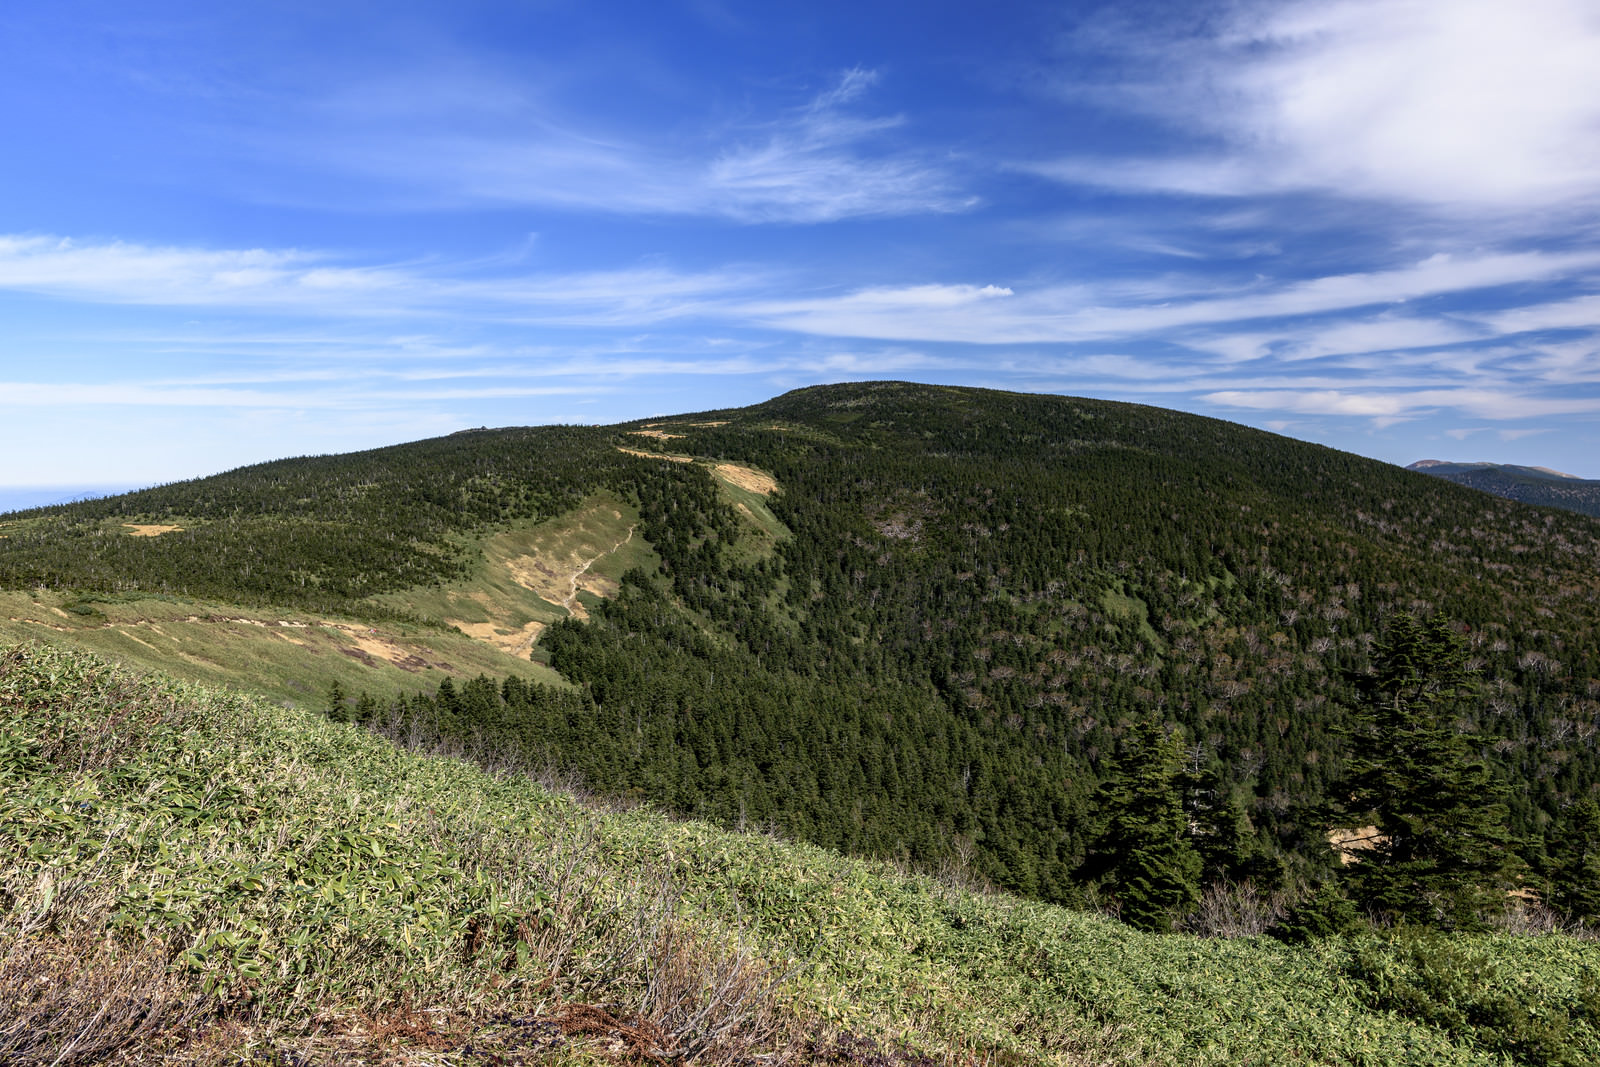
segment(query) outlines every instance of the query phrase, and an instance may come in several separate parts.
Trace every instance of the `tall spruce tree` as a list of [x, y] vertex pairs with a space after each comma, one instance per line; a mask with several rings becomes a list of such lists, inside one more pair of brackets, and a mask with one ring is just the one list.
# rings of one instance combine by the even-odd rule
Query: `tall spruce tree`
[[1395, 617], [1374, 653], [1372, 674], [1358, 680], [1363, 698], [1355, 713], [1346, 778], [1334, 794], [1341, 826], [1369, 823], [1376, 828], [1375, 845], [1343, 872], [1352, 901], [1382, 920], [1454, 928], [1478, 928], [1492, 914], [1504, 909], [1518, 869], [1507, 826], [1506, 791], [1477, 753], [1483, 739], [1457, 725], [1469, 709], [1475, 686], [1462, 638], [1439, 617], [1424, 623], [1407, 613]]
[[1600, 926], [1600, 799], [1591, 794], [1569, 807], [1552, 838], [1549, 902], [1571, 920]]
[[1189, 838], [1202, 863], [1203, 884], [1250, 882], [1260, 889], [1276, 889], [1282, 882], [1285, 874], [1283, 861], [1269, 849], [1257, 834], [1232, 788], [1216, 765], [1205, 761], [1199, 749], [1190, 754], [1188, 765], [1179, 780]]
[[332, 721], [342, 723], [351, 721], [351, 709], [349, 705], [349, 699], [343, 687], [338, 681], [334, 680], [330, 683], [327, 696], [327, 714]]
[[1083, 873], [1099, 879], [1115, 897], [1123, 920], [1142, 929], [1165, 932], [1198, 904], [1202, 862], [1189, 837], [1182, 792], [1184, 761], [1182, 732], [1148, 717], [1133, 724], [1096, 799], [1106, 822], [1090, 849]]

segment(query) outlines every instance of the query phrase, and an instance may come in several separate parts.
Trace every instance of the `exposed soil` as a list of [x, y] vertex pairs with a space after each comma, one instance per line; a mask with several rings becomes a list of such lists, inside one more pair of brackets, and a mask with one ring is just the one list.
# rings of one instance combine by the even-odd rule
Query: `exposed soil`
[[[507, 566], [515, 580], [547, 601], [560, 605], [576, 618], [588, 619], [587, 611], [578, 599], [579, 592], [588, 592], [599, 597], [609, 597], [615, 594], [618, 585], [614, 580], [592, 572], [591, 567], [601, 559], [617, 551], [632, 540], [637, 526], [630, 526], [626, 537], [591, 558], [570, 557], [564, 561], [526, 556], [508, 561]], [[453, 624], [474, 636], [479, 636], [465, 625], [452, 620]], [[537, 635], [536, 631], [526, 642], [529, 649]], [[497, 634], [494, 643], [502, 636]]]
[[1375, 825], [1356, 828], [1336, 828], [1328, 831], [1327, 836], [1330, 845], [1339, 856], [1341, 864], [1347, 865], [1360, 861], [1360, 853], [1375, 849], [1387, 839], [1380, 833]]
[[681, 439], [686, 435], [680, 434], [674, 434], [655, 429], [648, 428], [632, 431], [630, 431], [630, 434], [665, 440], [670, 439]]
[[[587, 618], [587, 613], [578, 602], [577, 598], [580, 588], [601, 595], [610, 595], [615, 592], [616, 585], [614, 581], [595, 575], [585, 579], [594, 563], [619, 550], [631, 541], [636, 529], [636, 525], [630, 525], [627, 535], [609, 549], [584, 562], [581, 568], [571, 576], [569, 590], [561, 605], [579, 618]], [[599, 592], [592, 587], [598, 583], [603, 583], [604, 593]]]
[[774, 477], [751, 468], [733, 464], [723, 463], [714, 468], [716, 474], [732, 485], [763, 495], [771, 495], [778, 487]]
[[547, 625], [538, 621], [530, 621], [518, 630], [512, 630], [493, 622], [481, 623], [472, 623], [453, 621], [453, 625], [472, 638], [490, 644], [504, 652], [520, 659], [526, 658]]
[[689, 456], [673, 455], [630, 449], [618, 446], [618, 451], [638, 457], [670, 461], [670, 462], [689, 463], [693, 461], [693, 457]]
[[415, 672], [432, 667], [448, 671], [451, 665], [441, 662], [431, 662], [420, 655], [418, 649], [402, 644], [372, 628], [323, 620], [321, 624], [324, 628], [339, 631], [351, 639], [360, 652], [409, 672]]
[[129, 524], [123, 524], [130, 536], [141, 537], [151, 537], [182, 530], [182, 526], [165, 524]]
[[[311, 630], [336, 631], [354, 643], [354, 648], [334, 645], [334, 649], [372, 667], [382, 662], [413, 672], [431, 668], [451, 670], [451, 664], [428, 660], [423, 654], [432, 654], [432, 650], [407, 644], [368, 626], [323, 620], [304, 622], [285, 620], [267, 620], [238, 616], [212, 615], [190, 615], [178, 621], [190, 624], [206, 624], [224, 626], [248, 626], [265, 630], [280, 639], [313, 652], [326, 645], [301, 632]], [[134, 629], [147, 629], [175, 643], [182, 643], [183, 637], [169, 633], [150, 620], [104, 622], [87, 628], [113, 631], [156, 652], [164, 651], [133, 633]], [[76, 632], [86, 628], [81, 626], [61, 626], [33, 618], [11, 616], [9, 621], [33, 624], [64, 633]], [[52, 606], [51, 611], [65, 618], [73, 617]], [[195, 659], [179, 650], [184, 658]]]

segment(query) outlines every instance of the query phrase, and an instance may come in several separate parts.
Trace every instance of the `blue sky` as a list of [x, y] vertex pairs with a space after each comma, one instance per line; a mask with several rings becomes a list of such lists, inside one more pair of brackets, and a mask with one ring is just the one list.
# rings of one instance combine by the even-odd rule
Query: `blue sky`
[[9, 460], [0, 482], [41, 493], [176, 480], [274, 457], [374, 447], [480, 425], [603, 422], [758, 401], [806, 383], [892, 378], [1124, 399], [1218, 416], [1400, 463], [1426, 457], [1537, 463], [1600, 479], [1600, 8], [1591, 0], [1284, 0], [1274, 3], [788, 3], [681, 2], [59, 3], [0, 8], [0, 446]]

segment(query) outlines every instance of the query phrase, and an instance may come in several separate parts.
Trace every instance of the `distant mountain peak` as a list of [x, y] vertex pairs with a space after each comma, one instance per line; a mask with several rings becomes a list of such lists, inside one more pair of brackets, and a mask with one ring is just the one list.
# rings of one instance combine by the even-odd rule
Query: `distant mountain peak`
[[1423, 459], [1408, 465], [1405, 469], [1438, 473], [1438, 468], [1445, 468], [1452, 472], [1495, 470], [1576, 481], [1585, 481], [1582, 477], [1542, 466], [1509, 464], [1487, 461], [1450, 461], [1434, 459]]
[[1590, 480], [1546, 467], [1496, 463], [1487, 461], [1461, 462], [1426, 459], [1410, 464], [1406, 469], [1525, 503], [1560, 508], [1600, 518], [1600, 480]]

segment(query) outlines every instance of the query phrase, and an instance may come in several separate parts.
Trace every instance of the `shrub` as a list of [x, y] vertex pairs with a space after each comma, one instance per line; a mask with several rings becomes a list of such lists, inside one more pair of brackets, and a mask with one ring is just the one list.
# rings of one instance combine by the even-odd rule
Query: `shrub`
[[1354, 904], [1340, 893], [1336, 886], [1324, 884], [1311, 895], [1296, 905], [1275, 925], [1267, 931], [1272, 937], [1289, 944], [1298, 944], [1331, 937], [1352, 935], [1362, 929], [1365, 925]]
[[[1525, 992], [1505, 977], [1496, 961], [1486, 952], [1426, 929], [1402, 926], [1388, 939], [1371, 941], [1358, 946], [1345, 970], [1357, 985], [1359, 995], [1373, 1007], [1395, 1012], [1445, 1031], [1462, 1040], [1531, 1067], [1588, 1067], [1592, 1062], [1594, 1024], [1600, 1021], [1600, 989], [1590, 977], [1564, 1005], [1545, 1001], [1532, 1011]], [[1589, 1042], [1579, 1042], [1576, 1029], [1582, 1024], [1591, 1031]]]

